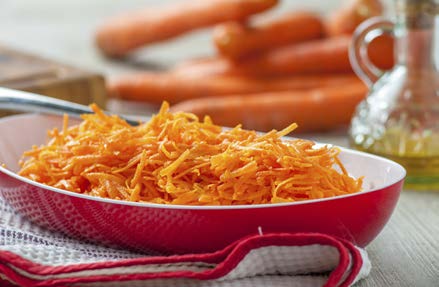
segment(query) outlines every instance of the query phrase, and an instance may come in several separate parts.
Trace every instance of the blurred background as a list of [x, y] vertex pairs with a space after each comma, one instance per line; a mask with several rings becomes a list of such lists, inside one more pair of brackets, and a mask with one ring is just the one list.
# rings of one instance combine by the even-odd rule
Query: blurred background
[[[99, 24], [111, 17], [123, 12], [145, 8], [181, 2], [183, 0], [132, 0], [118, 1], [96, 0], [59, 0], [1, 0], [0, 5], [0, 42], [21, 50], [34, 53], [70, 64], [109, 75], [118, 75], [127, 71], [144, 68], [122, 62], [110, 61], [101, 56], [94, 44], [94, 35]], [[138, 62], [150, 64], [149, 68], [169, 66], [188, 58], [205, 56], [214, 54], [214, 48], [210, 41], [211, 37], [210, 29], [202, 29], [167, 42], [149, 46], [138, 53], [134, 57]], [[254, 17], [263, 18], [274, 17], [282, 13], [296, 9], [302, 10], [307, 9], [323, 14], [336, 8], [344, 0], [310, 0], [306, 1], [296, 0], [285, 0], [269, 11]]]
[[[212, 41], [212, 27], [192, 31], [163, 42], [152, 43], [130, 53], [122, 58], [106, 57], [96, 46], [95, 37], [99, 24], [111, 22], [111, 18], [121, 13], [176, 4], [182, 0], [138, 0], [116, 1], [96, 0], [92, 1], [82, 0], [41, 0], [37, 1], [25, 0], [1, 0], [0, 5], [0, 48], [5, 48], [11, 53], [26, 53], [17, 57], [35, 56], [53, 62], [48, 69], [47, 63], [40, 63], [40, 59], [23, 60], [19, 59], [17, 64], [9, 58], [4, 56], [0, 59], [0, 85], [20, 89], [27, 90], [84, 104], [95, 102], [114, 112], [141, 114], [150, 114], [158, 109], [158, 102], [128, 100], [124, 97], [108, 97], [104, 83], [123, 76], [148, 71], [164, 71], [188, 60], [207, 57], [219, 57]], [[283, 0], [272, 8], [251, 16], [251, 23], [274, 20], [286, 13], [298, 11], [309, 11], [322, 17], [322, 21], [338, 10], [348, 7], [354, 0], [333, 0], [329, 1], [313, 0], [304, 1], [296, 0]], [[343, 124], [340, 130], [338, 122], [328, 127], [316, 125], [309, 129], [303, 128], [303, 132], [323, 132], [323, 137], [342, 134], [346, 134], [346, 128], [356, 100], [343, 115]], [[286, 126], [286, 122], [295, 122], [296, 118], [288, 118], [277, 125], [247, 125], [245, 119], [234, 122], [223, 122], [214, 117], [214, 121], [219, 124], [231, 126], [244, 121], [244, 127], [259, 130], [264, 130]], [[277, 117], [270, 112], [259, 111], [269, 117]], [[386, 12], [388, 5], [387, 1], [382, 1]], [[306, 119], [302, 119], [302, 126], [306, 127]], [[339, 140], [335, 139], [339, 144], [346, 145]], [[366, 3], [379, 1], [358, 1]], [[56, 65], [56, 72], [50, 71]]]

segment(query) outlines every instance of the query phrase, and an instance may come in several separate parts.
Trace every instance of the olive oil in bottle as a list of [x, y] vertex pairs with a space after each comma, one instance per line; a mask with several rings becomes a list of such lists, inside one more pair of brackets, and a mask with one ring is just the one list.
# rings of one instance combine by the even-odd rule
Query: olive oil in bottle
[[390, 131], [385, 135], [378, 139], [373, 139], [368, 142], [374, 142], [369, 146], [363, 144], [358, 144], [351, 138], [351, 146], [359, 150], [372, 153], [386, 157], [401, 164], [406, 168], [407, 172], [406, 182], [405, 186], [409, 189], [414, 189], [439, 190], [439, 134], [432, 134], [427, 131], [419, 135], [414, 136], [410, 134], [398, 131]]
[[[439, 2], [434, 0], [395, 0], [396, 6], [396, 19], [395, 23], [380, 19], [371, 20], [359, 27], [354, 36], [353, 45], [350, 52], [350, 57], [354, 70], [370, 87], [369, 96], [358, 106], [351, 123], [350, 134], [350, 143], [354, 148], [386, 157], [399, 163], [407, 169], [406, 188], [417, 189], [439, 190], [439, 73], [438, 69], [439, 61]], [[392, 34], [395, 39], [395, 67], [391, 70], [384, 73], [374, 67], [361, 51], [373, 37], [384, 33]]]

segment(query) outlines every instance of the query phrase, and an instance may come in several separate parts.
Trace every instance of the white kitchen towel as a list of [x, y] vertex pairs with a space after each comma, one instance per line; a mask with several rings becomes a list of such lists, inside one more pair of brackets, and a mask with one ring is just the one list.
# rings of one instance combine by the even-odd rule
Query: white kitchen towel
[[19, 215], [0, 198], [0, 286], [122, 286], [197, 286], [221, 287], [268, 286], [310, 287], [319, 286], [350, 286], [369, 275], [371, 266], [366, 251], [345, 240], [322, 234], [310, 233], [290, 233], [262, 234], [241, 239], [223, 249], [213, 253], [160, 256], [149, 254], [143, 254], [107, 247], [70, 238], [65, 235], [44, 230]]

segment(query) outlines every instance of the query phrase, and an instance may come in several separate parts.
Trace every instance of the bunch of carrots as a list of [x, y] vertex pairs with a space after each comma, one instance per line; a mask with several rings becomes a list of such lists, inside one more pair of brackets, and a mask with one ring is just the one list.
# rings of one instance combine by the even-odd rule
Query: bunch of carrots
[[[191, 112], [201, 117], [209, 115], [215, 123], [226, 126], [241, 124], [246, 128], [264, 131], [281, 128], [295, 122], [299, 124], [298, 132], [326, 130], [348, 123], [356, 106], [366, 96], [367, 88], [354, 74], [349, 63], [348, 51], [352, 34], [358, 25], [365, 20], [383, 14], [383, 8], [379, 0], [351, 0], [325, 18], [311, 11], [294, 11], [265, 22], [255, 22], [253, 16], [277, 6], [279, 0], [212, 0], [208, 1], [184, 0], [168, 6], [151, 8], [125, 14], [109, 20], [98, 29], [96, 40], [98, 47], [109, 57], [122, 57], [145, 45], [168, 40], [193, 30], [213, 26], [213, 42], [218, 54], [210, 58], [190, 59], [164, 72], [148, 72], [120, 77], [108, 82], [109, 95], [125, 99], [159, 104], [165, 101], [171, 102], [173, 111]], [[369, 45], [368, 53], [371, 60], [378, 68], [387, 69], [393, 67], [393, 40], [382, 35]]]

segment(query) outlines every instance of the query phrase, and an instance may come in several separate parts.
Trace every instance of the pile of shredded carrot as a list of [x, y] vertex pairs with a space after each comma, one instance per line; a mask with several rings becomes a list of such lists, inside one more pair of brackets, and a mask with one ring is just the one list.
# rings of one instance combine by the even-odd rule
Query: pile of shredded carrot
[[49, 132], [50, 140], [46, 145], [36, 146], [24, 153], [19, 174], [41, 183], [78, 193], [107, 198], [140, 202], [189, 205], [223, 205], [280, 203], [336, 196], [357, 192], [361, 189], [362, 178], [356, 179], [350, 177], [338, 158], [339, 149], [327, 146], [316, 147], [314, 142], [300, 139], [290, 140], [280, 139], [297, 128], [295, 123], [280, 131], [274, 130], [263, 135], [237, 127], [227, 130], [213, 124], [208, 116], [201, 122], [195, 115], [188, 113], [170, 113], [168, 104], [164, 103], [159, 112], [148, 121], [137, 126], [131, 126], [117, 116], [105, 115], [96, 105], [90, 105], [95, 114], [83, 115], [83, 121], [78, 125], [68, 127], [68, 117], [64, 116], [64, 125], [61, 131], [55, 128]]

